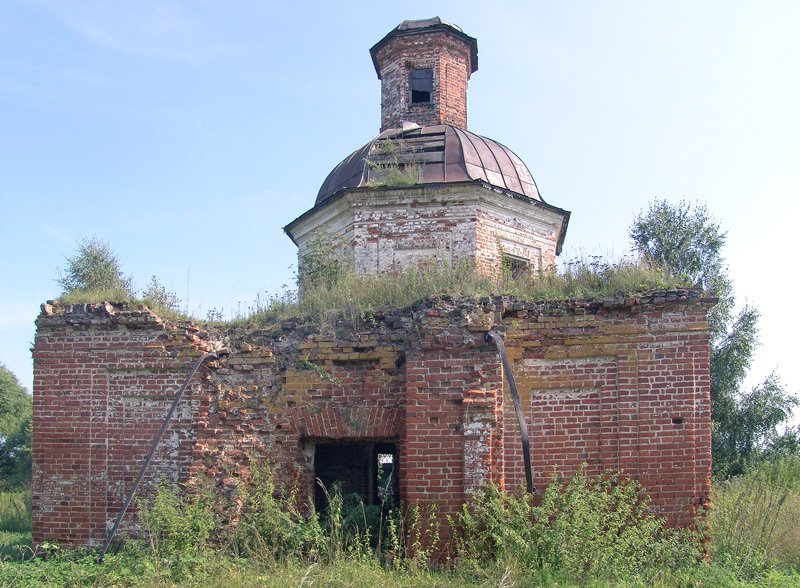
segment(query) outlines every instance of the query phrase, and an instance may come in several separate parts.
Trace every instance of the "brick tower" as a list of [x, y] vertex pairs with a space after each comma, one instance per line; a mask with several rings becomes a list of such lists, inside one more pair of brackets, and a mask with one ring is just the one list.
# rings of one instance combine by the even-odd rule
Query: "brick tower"
[[381, 81], [381, 132], [391, 128], [401, 127], [404, 120], [422, 126], [449, 124], [463, 130], [467, 130], [467, 86], [470, 75], [477, 70], [477, 40], [463, 33], [459, 27], [445, 22], [437, 17], [429, 20], [405, 21], [389, 33], [370, 50], [378, 77]]

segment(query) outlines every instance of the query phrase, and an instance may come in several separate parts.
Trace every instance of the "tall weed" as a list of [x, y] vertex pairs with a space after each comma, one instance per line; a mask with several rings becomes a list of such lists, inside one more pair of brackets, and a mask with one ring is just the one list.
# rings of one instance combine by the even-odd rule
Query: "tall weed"
[[194, 556], [207, 548], [211, 534], [217, 524], [216, 517], [213, 507], [213, 496], [207, 491], [201, 491], [192, 495], [183, 494], [174, 486], [163, 481], [159, 486], [150, 504], [139, 503], [139, 518], [143, 534], [156, 558], [165, 558], [189, 554]]
[[784, 456], [769, 462], [761, 462], [750, 467], [743, 476], [714, 484], [712, 496], [712, 508], [709, 519], [712, 537], [712, 555], [715, 561], [732, 570], [741, 578], [749, 579], [763, 575], [771, 568], [800, 568], [800, 456]]
[[434, 508], [409, 507], [402, 515], [403, 508], [394, 508], [390, 501], [377, 505], [365, 505], [359, 495], [342, 493], [338, 485], [328, 488], [321, 485], [326, 506], [318, 512], [310, 499], [301, 500], [295, 488], [284, 493], [275, 487], [269, 467], [255, 464], [251, 469], [251, 481], [240, 485], [234, 501], [236, 514], [219, 539], [227, 542], [234, 556], [246, 556], [260, 565], [271, 566], [286, 561], [327, 564], [343, 561], [379, 561], [394, 569], [424, 569], [429, 566], [439, 546], [439, 520]]
[[13, 558], [18, 559], [23, 558], [30, 554], [29, 546], [31, 542], [31, 492], [29, 487], [11, 491], [0, 492], [0, 560], [7, 558]]
[[20, 533], [30, 532], [31, 528], [31, 492], [29, 488], [10, 491], [0, 493], [0, 531]]
[[387, 517], [387, 525], [386, 534], [387, 538], [383, 560], [388, 566], [398, 570], [403, 569], [416, 571], [430, 568], [441, 548], [440, 539], [440, 526], [436, 505], [424, 507], [415, 504], [404, 509], [390, 510]]
[[457, 542], [459, 558], [465, 563], [479, 566], [487, 561], [500, 562], [512, 568], [556, 575], [583, 584], [594, 579], [620, 579], [638, 577], [652, 580], [665, 570], [694, 563], [699, 555], [698, 544], [695, 540], [664, 528], [664, 520], [651, 514], [649, 510], [649, 500], [637, 483], [610, 473], [598, 478], [589, 478], [582, 467], [569, 481], [563, 484], [554, 476], [544, 493], [539, 504], [528, 494], [517, 497], [493, 487], [488, 488], [471, 506], [466, 504], [454, 522], [459, 531]]
[[317, 559], [327, 548], [327, 539], [311, 502], [304, 503], [299, 499], [296, 489], [279, 493], [274, 483], [271, 471], [267, 465], [254, 464], [251, 468], [251, 477], [249, 483], [240, 483], [236, 500], [238, 513], [228, 530], [230, 545], [236, 555], [245, 555], [262, 564], [272, 564], [281, 560], [298, 560]]
[[401, 271], [381, 275], [359, 276], [348, 266], [337, 266], [333, 269], [326, 265], [318, 271], [325, 279], [301, 282], [302, 295], [287, 289], [280, 295], [258, 300], [249, 307], [247, 316], [240, 314], [236, 322], [240, 324], [253, 323], [259, 325], [296, 317], [304, 317], [323, 322], [332, 314], [348, 317], [353, 323], [368, 320], [371, 315], [382, 308], [409, 306], [422, 299], [441, 296], [474, 297], [493, 295], [512, 295], [522, 299], [538, 301], [611, 296], [649, 290], [680, 287], [685, 284], [652, 267], [627, 259], [614, 262], [593, 257], [571, 260], [561, 271], [549, 270], [513, 277], [506, 275], [499, 280], [494, 280], [475, 271], [475, 265], [466, 260], [445, 264], [437, 261], [423, 262]]

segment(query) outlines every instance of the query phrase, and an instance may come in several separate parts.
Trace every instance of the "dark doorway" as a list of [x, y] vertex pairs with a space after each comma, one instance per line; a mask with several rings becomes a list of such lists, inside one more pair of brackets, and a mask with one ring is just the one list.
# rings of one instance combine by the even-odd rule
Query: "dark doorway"
[[[342, 494], [358, 494], [366, 505], [375, 505], [384, 504], [397, 499], [397, 445], [389, 442], [369, 442], [337, 443], [317, 442], [314, 455], [315, 475], [329, 492], [337, 482]], [[315, 502], [318, 509], [323, 509], [328, 505], [324, 490], [317, 484], [315, 490]]]

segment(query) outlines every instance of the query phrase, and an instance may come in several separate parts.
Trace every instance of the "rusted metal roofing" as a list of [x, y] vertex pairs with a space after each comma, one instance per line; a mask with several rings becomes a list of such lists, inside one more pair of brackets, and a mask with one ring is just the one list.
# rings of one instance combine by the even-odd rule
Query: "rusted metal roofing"
[[314, 206], [318, 206], [345, 189], [374, 186], [425, 184], [473, 181], [481, 181], [537, 201], [543, 201], [528, 168], [516, 154], [498, 142], [449, 125], [422, 127], [413, 123], [405, 123], [402, 129], [389, 129], [350, 155], [332, 170], [320, 188]]

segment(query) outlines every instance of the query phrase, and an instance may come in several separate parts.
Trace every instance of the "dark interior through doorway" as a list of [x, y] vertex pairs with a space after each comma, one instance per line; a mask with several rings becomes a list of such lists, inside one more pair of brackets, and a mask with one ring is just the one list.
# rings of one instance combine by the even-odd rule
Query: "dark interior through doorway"
[[[314, 458], [315, 477], [330, 491], [337, 482], [343, 494], [358, 494], [366, 505], [378, 505], [397, 500], [397, 477], [398, 473], [397, 444], [392, 442], [346, 442], [340, 443], [316, 442]], [[324, 509], [327, 505], [325, 493], [318, 483], [315, 488], [315, 503], [318, 510]]]

